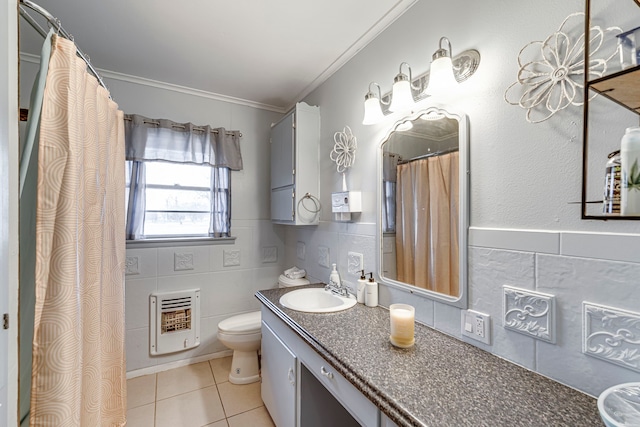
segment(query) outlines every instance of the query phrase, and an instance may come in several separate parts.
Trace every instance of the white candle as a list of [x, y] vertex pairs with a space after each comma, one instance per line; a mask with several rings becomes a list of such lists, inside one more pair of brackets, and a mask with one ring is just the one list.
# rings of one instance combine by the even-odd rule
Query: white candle
[[390, 324], [391, 328], [390, 342], [395, 346], [405, 348], [413, 346], [415, 342], [414, 333], [414, 327], [415, 323], [414, 319], [415, 315], [415, 309], [413, 306], [405, 304], [392, 304], [390, 307]]

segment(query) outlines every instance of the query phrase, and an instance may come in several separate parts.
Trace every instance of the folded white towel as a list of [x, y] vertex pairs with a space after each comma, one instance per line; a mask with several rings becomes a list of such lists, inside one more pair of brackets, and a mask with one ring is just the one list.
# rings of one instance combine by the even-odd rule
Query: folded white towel
[[304, 269], [300, 269], [294, 266], [294, 267], [284, 271], [285, 278], [286, 277], [292, 279], [297, 279], [302, 278], [306, 276], [306, 272]]

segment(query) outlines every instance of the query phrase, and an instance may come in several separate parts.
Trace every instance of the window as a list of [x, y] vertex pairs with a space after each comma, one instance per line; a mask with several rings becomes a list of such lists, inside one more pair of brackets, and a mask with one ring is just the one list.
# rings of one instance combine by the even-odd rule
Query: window
[[383, 204], [382, 208], [383, 212], [382, 217], [382, 223], [383, 233], [395, 233], [396, 229], [396, 183], [389, 181], [383, 181]]
[[125, 115], [125, 134], [127, 169], [126, 192], [126, 230], [128, 240], [139, 240], [151, 238], [182, 237], [230, 237], [231, 215], [231, 170], [242, 170], [239, 140], [241, 135], [239, 131], [227, 131], [223, 128], [213, 129], [208, 126], [195, 126], [190, 123], [179, 124], [163, 119], [155, 120], [136, 115]]
[[[230, 169], [223, 167], [212, 167], [208, 165], [178, 164], [162, 162], [145, 162], [143, 168], [145, 187], [138, 190], [146, 193], [141, 197], [145, 200], [142, 223], [142, 228], [138, 238], [183, 237], [228, 236], [230, 231]], [[127, 167], [129, 178], [135, 162], [128, 160]], [[130, 188], [130, 178], [128, 180], [127, 196]]]

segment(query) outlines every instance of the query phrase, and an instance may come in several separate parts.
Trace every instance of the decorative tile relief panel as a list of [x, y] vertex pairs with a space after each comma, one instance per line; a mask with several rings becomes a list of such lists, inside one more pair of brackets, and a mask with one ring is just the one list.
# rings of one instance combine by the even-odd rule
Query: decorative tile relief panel
[[174, 271], [179, 271], [194, 270], [194, 258], [193, 253], [189, 252], [174, 252]]
[[234, 250], [224, 250], [223, 253], [223, 266], [225, 267], [238, 266], [241, 264], [240, 261], [240, 257], [241, 251], [236, 249], [232, 249]]
[[359, 253], [352, 252], [348, 252], [348, 273], [354, 275], [360, 275], [364, 267], [363, 259], [363, 255]]
[[262, 250], [262, 262], [265, 263], [273, 263], [277, 262], [278, 258], [278, 254], [277, 247], [273, 246], [268, 246], [270, 247], [263, 247]]
[[297, 244], [296, 248], [297, 258], [300, 260], [305, 260], [305, 251], [306, 247], [304, 242], [302, 242], [298, 241]]
[[640, 372], [640, 313], [633, 312], [594, 304], [587, 302], [583, 302], [583, 353], [635, 371]]
[[318, 246], [318, 264], [323, 267], [329, 268], [330, 264], [330, 250], [328, 247], [324, 246]]
[[552, 343], [556, 343], [555, 322], [555, 296], [503, 285], [503, 287], [503, 324], [504, 328], [530, 336], [534, 338]]
[[137, 257], [132, 256], [128, 256], [126, 257], [125, 266], [125, 275], [136, 275], [140, 273], [139, 266], [139, 258]]

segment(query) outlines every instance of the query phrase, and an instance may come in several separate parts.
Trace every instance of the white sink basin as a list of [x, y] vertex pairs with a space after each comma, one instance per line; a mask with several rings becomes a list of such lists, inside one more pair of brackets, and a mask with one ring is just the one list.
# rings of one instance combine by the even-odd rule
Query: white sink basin
[[287, 308], [302, 312], [323, 313], [335, 312], [347, 309], [353, 307], [357, 301], [351, 294], [348, 298], [336, 295], [321, 288], [306, 288], [292, 291], [285, 294], [279, 300], [280, 304]]

